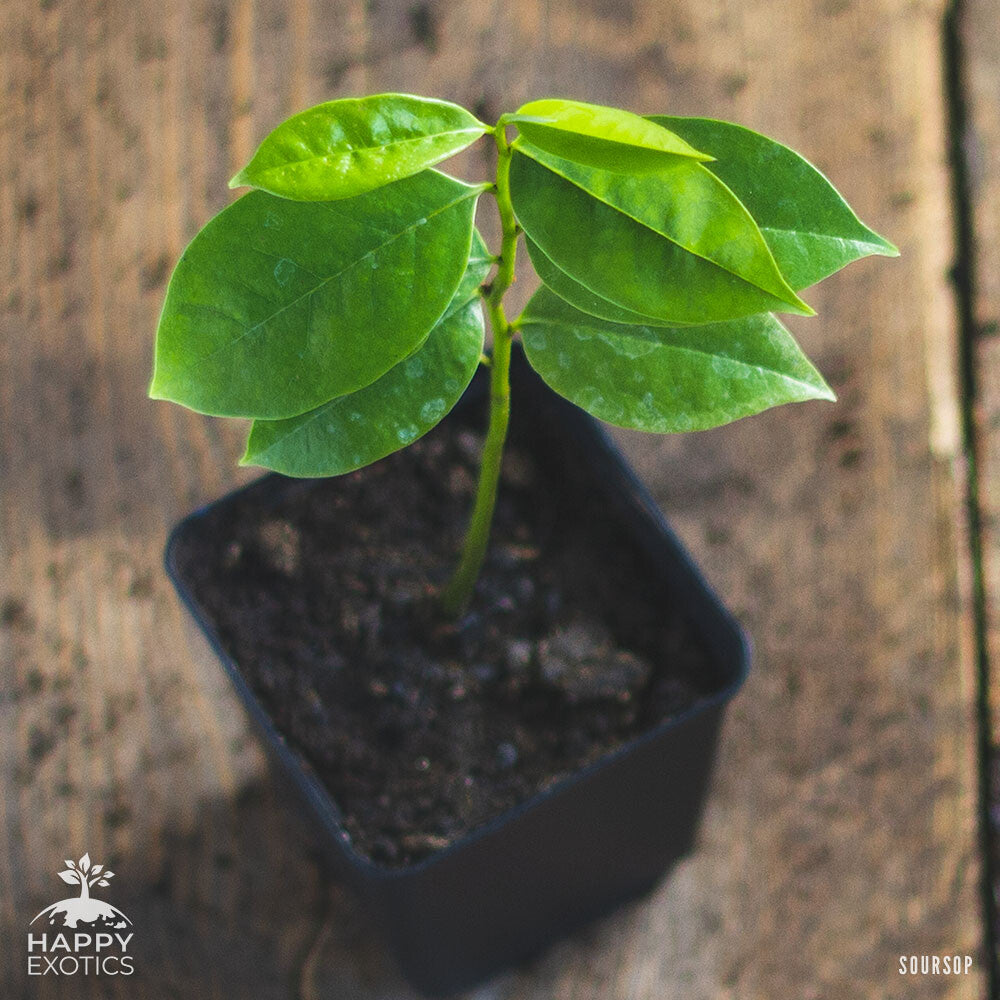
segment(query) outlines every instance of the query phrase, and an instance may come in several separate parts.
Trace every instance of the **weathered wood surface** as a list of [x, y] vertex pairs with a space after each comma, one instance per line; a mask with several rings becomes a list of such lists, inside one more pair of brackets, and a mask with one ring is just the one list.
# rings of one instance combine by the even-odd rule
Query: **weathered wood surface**
[[[987, 739], [993, 750], [988, 767], [988, 788], [993, 806], [990, 810], [994, 887], [1000, 870], [1000, 758], [1000, 96], [1000, 33], [996, 25], [996, 11], [987, 0], [965, 0], [959, 9], [958, 36], [961, 41], [964, 127], [961, 144], [968, 170], [965, 177], [970, 245], [967, 250], [971, 270], [966, 273], [969, 297], [967, 321], [975, 392], [973, 419], [978, 488], [976, 497], [981, 519], [980, 535], [984, 607], [984, 649], [989, 678], [986, 694]], [[994, 944], [1000, 956], [1000, 941]]]
[[[237, 429], [145, 400], [152, 336], [165, 278], [187, 238], [226, 198], [225, 179], [282, 114], [325, 96], [397, 88], [462, 100], [490, 117], [530, 96], [558, 93], [630, 107], [737, 118], [800, 147], [836, 180], [863, 217], [903, 247], [901, 261], [859, 263], [811, 296], [822, 317], [795, 326], [840, 395], [839, 404], [801, 406], [686, 439], [625, 438], [627, 449], [716, 585], [756, 636], [756, 671], [730, 714], [700, 847], [649, 899], [476, 994], [482, 1000], [654, 1000], [980, 996], [982, 977], [903, 979], [899, 954], [979, 953], [973, 699], [954, 373], [956, 323], [946, 276], [951, 256], [941, 71], [941, 4], [906, 0], [745, 1], [553, 0], [415, 5], [405, 0], [191, 2], [47, 0], [0, 5], [0, 230], [3, 234], [0, 327], [0, 989], [6, 997], [408, 997], [349, 898], [321, 878], [310, 827], [284, 799], [209, 653], [188, 627], [159, 566], [168, 524], [236, 482]], [[130, 980], [24, 980], [26, 922], [57, 892], [56, 865], [87, 850], [119, 872], [113, 898], [136, 923], [137, 974]], [[996, 44], [997, 27], [982, 1], [980, 33]]]

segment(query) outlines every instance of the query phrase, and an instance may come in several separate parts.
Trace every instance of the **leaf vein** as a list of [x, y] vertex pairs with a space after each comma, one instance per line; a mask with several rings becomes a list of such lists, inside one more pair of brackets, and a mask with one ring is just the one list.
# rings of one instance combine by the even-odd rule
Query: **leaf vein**
[[[245, 329], [237, 336], [197, 359], [194, 363], [199, 365], [232, 348], [271, 322], [278, 316], [294, 307], [304, 300], [309, 300], [323, 287], [354, 269], [366, 258], [379, 253], [395, 241], [416, 230], [422, 223], [415, 221], [404, 229], [392, 235], [388, 239], [369, 250], [340, 270], [322, 279], [312, 288], [307, 290], [272, 313]], [[473, 196], [474, 192], [466, 193], [423, 217], [426, 221], [445, 212]]]

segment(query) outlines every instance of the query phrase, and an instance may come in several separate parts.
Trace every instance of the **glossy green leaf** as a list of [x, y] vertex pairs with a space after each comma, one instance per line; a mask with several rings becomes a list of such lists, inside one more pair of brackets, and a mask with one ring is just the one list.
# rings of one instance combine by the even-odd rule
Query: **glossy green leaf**
[[610, 170], [634, 172], [657, 168], [667, 158], [677, 157], [707, 160], [712, 157], [701, 152], [670, 131], [638, 115], [619, 109], [560, 99], [545, 99], [524, 104], [515, 115], [506, 116], [503, 120], [516, 125], [521, 135], [539, 148], [564, 158]]
[[618, 306], [675, 325], [710, 323], [768, 311], [795, 311], [787, 302], [684, 248], [600, 200], [528, 156], [515, 152], [511, 166], [511, 196], [517, 218], [526, 233], [561, 270], [591, 291]]
[[478, 139], [488, 129], [461, 106], [442, 101], [400, 94], [384, 94], [326, 102], [290, 117], [266, 137], [247, 166], [230, 181], [230, 187], [252, 186], [286, 198], [309, 201], [323, 201], [352, 197], [412, 175], [451, 156]]
[[490, 252], [477, 228], [474, 230], [465, 271], [457, 289], [445, 313], [453, 311], [459, 305], [478, 297], [480, 288], [496, 259]]
[[484, 321], [477, 290], [493, 263], [477, 234], [467, 271], [449, 307], [419, 349], [366, 388], [335, 399], [301, 416], [279, 421], [254, 421], [241, 464], [258, 465], [292, 476], [313, 477], [336, 475], [363, 467], [413, 442], [437, 424], [459, 399], [478, 366], [484, 339]]
[[544, 284], [563, 299], [582, 311], [615, 323], [620, 323], [656, 326], [671, 326], [654, 318], [620, 307], [598, 295], [578, 282], [557, 266], [529, 237], [525, 238], [526, 247], [535, 270]]
[[419, 345], [448, 305], [465, 271], [472, 235], [476, 196], [482, 191], [431, 170], [350, 200], [304, 204], [252, 191], [211, 220], [184, 252], [171, 279], [159, 324], [154, 375], [150, 394], [214, 415], [276, 419], [293, 416], [373, 382]]
[[746, 208], [726, 186], [701, 163], [678, 157], [665, 158], [657, 170], [634, 175], [601, 169], [565, 160], [519, 139], [517, 149], [617, 211], [677, 244], [688, 252], [704, 259], [784, 302], [795, 312], [811, 312], [785, 281], [762, 234]]
[[718, 426], [780, 404], [811, 399], [831, 399], [835, 396], [776, 317], [764, 314], [724, 323], [675, 330], [611, 324], [577, 310], [543, 286], [530, 301], [519, 321], [527, 358], [545, 381], [557, 392], [602, 420], [620, 426], [661, 433], [699, 430]]
[[706, 168], [722, 180], [747, 207], [771, 248], [781, 270], [791, 286], [799, 291], [830, 275], [852, 261], [870, 255], [898, 256], [897, 248], [863, 224], [825, 176], [800, 155], [784, 145], [744, 127], [711, 119], [652, 116], [650, 120], [662, 124], [713, 153], [716, 159]]

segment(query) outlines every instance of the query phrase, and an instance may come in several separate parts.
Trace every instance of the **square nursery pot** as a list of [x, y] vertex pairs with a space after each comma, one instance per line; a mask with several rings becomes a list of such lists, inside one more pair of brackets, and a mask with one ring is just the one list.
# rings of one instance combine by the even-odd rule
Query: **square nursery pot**
[[[353, 848], [336, 803], [307, 760], [288, 743], [221, 642], [218, 624], [199, 600], [177, 551], [189, 544], [202, 518], [223, 513], [249, 491], [269, 505], [299, 481], [271, 474], [190, 515], [173, 530], [166, 551], [166, 567], [178, 593], [215, 650], [270, 749], [324, 828], [333, 868], [360, 894], [407, 978], [424, 993], [439, 996], [462, 990], [539, 953], [545, 946], [652, 888], [668, 867], [692, 849], [707, 788], [724, 707], [745, 680], [750, 652], [745, 634], [716, 597], [604, 430], [581, 410], [552, 393], [515, 352], [511, 437], [554, 475], [539, 503], [570, 504], [581, 489], [600, 499], [603, 514], [634, 542], [635, 573], [641, 575], [642, 591], [655, 610], [668, 604], [679, 613], [705, 653], [700, 697], [687, 709], [661, 720], [578, 772], [560, 780], [440, 851], [406, 867], [378, 866]], [[456, 408], [440, 426], [480, 422], [485, 411], [486, 381], [481, 371]]]

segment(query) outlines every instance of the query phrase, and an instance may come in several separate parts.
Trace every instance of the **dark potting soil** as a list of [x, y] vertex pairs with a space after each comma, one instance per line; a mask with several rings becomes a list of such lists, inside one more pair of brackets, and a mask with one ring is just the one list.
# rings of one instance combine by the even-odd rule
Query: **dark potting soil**
[[281, 481], [279, 493], [251, 490], [197, 520], [175, 549], [176, 564], [227, 650], [289, 743], [309, 761], [339, 806], [355, 849], [377, 863], [394, 868], [419, 860], [695, 702], [710, 686], [706, 656], [681, 619], [636, 570], [643, 557], [588, 491], [568, 492], [560, 473], [539, 466], [513, 441], [508, 448], [490, 552], [470, 611], [457, 623], [440, 618], [434, 596], [454, 565], [473, 494], [482, 436], [449, 420], [413, 446], [356, 473], [329, 480]]

